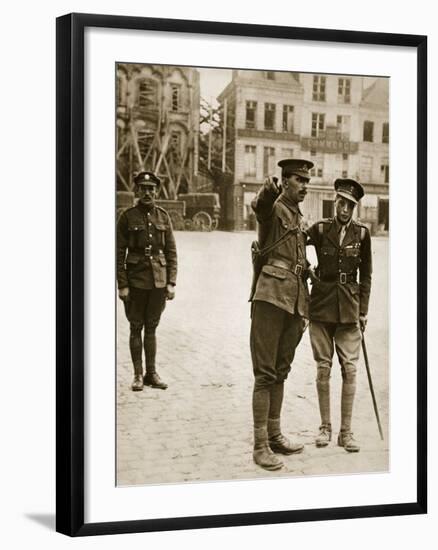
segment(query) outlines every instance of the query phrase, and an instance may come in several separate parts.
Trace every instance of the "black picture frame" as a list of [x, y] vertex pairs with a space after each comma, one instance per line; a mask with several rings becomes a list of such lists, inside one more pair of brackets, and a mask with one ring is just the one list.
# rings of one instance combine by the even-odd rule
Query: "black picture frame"
[[[265, 524], [415, 514], [427, 513], [427, 371], [427, 218], [427, 37], [423, 36], [229, 23], [85, 14], [68, 14], [57, 19], [57, 101], [56, 105], [57, 123], [57, 310], [56, 435], [57, 469], [56, 530], [70, 536], [78, 536]], [[415, 49], [417, 53], [417, 259], [417, 409], [418, 413], [417, 450], [417, 501], [406, 503], [303, 510], [188, 517], [181, 517], [98, 523], [84, 523], [84, 345], [84, 48], [84, 29], [92, 27], [185, 33], [221, 35], [390, 46], [402, 46]]]

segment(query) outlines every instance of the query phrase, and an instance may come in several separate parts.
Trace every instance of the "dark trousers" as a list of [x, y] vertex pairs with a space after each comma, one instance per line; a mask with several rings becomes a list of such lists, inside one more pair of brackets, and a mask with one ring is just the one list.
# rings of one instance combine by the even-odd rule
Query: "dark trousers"
[[[166, 303], [166, 292], [165, 288], [153, 289], [139, 289], [131, 287], [128, 301], [124, 302], [126, 316], [130, 324], [130, 347], [131, 357], [135, 367], [141, 365], [143, 343], [145, 348], [146, 360], [146, 367], [150, 370], [155, 369], [156, 339], [155, 333]], [[142, 340], [142, 330], [144, 326], [144, 343]]]
[[165, 293], [165, 288], [141, 289], [130, 287], [130, 291], [129, 300], [124, 302], [126, 316], [132, 328], [145, 328], [145, 332], [155, 331], [160, 321], [161, 315], [164, 310], [166, 302]]
[[283, 382], [289, 374], [296, 349], [303, 335], [304, 323], [303, 318], [297, 315], [293, 315], [267, 302], [259, 301], [254, 301], [252, 305], [252, 317], [250, 337], [250, 344], [253, 368], [255, 379], [254, 391], [264, 388], [268, 388], [277, 383]]

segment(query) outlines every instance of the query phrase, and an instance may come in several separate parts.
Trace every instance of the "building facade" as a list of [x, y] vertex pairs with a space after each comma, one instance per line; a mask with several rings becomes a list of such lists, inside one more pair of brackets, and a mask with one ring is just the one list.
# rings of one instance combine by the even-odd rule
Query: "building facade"
[[117, 85], [116, 89], [117, 103], [117, 190], [122, 193], [131, 192], [133, 188], [133, 173], [143, 170], [153, 170], [162, 180], [161, 192], [164, 199], [175, 199], [179, 193], [187, 193], [196, 189], [198, 172], [199, 118], [200, 89], [199, 84], [199, 74], [196, 69], [176, 66], [151, 65], [118, 63], [116, 68], [117, 72]]
[[231, 81], [218, 98], [232, 123], [227, 126], [227, 152], [232, 144], [234, 154], [227, 164], [233, 172], [232, 201], [228, 199], [229, 218], [233, 220], [232, 229], [252, 229], [256, 224], [249, 204], [267, 175], [280, 174], [276, 163], [281, 159], [291, 157], [309, 159], [315, 164], [303, 209], [305, 221], [310, 224], [318, 219], [333, 216], [333, 181], [338, 177], [351, 177], [361, 182], [367, 192], [356, 214], [374, 233], [387, 231], [389, 222], [389, 80], [382, 78], [373, 80], [365, 77], [260, 71], [234, 70]]

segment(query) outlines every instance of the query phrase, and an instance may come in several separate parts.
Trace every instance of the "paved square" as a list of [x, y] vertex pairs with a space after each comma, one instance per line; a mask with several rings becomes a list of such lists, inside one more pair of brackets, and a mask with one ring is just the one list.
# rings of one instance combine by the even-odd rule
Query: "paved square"
[[306, 445], [301, 455], [282, 457], [286, 467], [278, 472], [266, 472], [252, 462], [252, 417], [251, 406], [253, 379], [249, 345], [250, 320], [248, 299], [251, 277], [250, 244], [255, 237], [254, 232], [232, 233], [215, 231], [211, 233], [176, 232], [179, 268], [175, 301], [167, 303], [158, 331], [157, 372], [170, 385], [166, 391], [145, 387], [142, 392], [131, 392], [130, 387], [133, 374], [128, 347], [129, 327], [118, 299], [117, 371], [117, 482], [118, 486], [195, 481], [223, 480], [388, 471], [389, 465], [388, 430], [388, 239], [373, 238], [373, 276], [368, 327], [366, 332], [368, 352], [385, 439], [381, 442], [374, 414], [363, 359], [359, 362], [357, 391], [353, 416], [353, 431], [361, 446], [360, 453], [349, 454], [335, 444], [340, 421], [341, 370], [335, 359], [332, 376], [332, 420], [335, 438], [327, 448], [316, 449], [313, 442], [319, 425], [319, 417], [315, 381], [316, 372], [307, 330], [297, 351], [290, 376], [286, 382], [282, 419], [283, 433]]

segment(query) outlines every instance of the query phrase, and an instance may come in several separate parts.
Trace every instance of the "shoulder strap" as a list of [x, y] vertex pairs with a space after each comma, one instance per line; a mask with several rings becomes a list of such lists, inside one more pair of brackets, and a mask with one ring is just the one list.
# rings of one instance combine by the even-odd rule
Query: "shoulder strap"
[[294, 234], [298, 233], [299, 226], [295, 226], [295, 227], [289, 229], [275, 241], [271, 244], [259, 250], [259, 254], [260, 256], [264, 256], [268, 254], [285, 242]]
[[363, 241], [365, 237], [367, 228], [363, 225], [362, 224], [355, 221], [353, 221], [354, 228], [355, 228], [356, 237], [357, 239], [357, 232], [356, 230], [359, 230], [360, 237], [360, 241]]
[[163, 207], [156, 205], [156, 208], [168, 216], [169, 216], [168, 212]]

